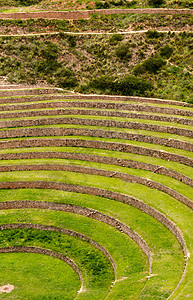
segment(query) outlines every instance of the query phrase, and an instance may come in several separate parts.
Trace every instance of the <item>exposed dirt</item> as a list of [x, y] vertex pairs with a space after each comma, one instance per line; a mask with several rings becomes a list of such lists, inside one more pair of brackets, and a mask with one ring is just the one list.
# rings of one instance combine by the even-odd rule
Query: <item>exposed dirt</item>
[[14, 285], [6, 284], [8, 285], [1, 286], [0, 289], [0, 294], [4, 293], [2, 292], [9, 293], [15, 288]]

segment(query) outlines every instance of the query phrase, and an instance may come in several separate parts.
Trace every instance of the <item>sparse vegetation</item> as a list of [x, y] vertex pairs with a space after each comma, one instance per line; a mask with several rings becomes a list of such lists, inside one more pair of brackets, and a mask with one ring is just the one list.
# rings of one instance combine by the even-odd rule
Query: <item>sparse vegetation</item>
[[0, 7], [3, 6], [16, 6], [14, 7], [21, 6], [29, 6], [37, 4], [41, 2], [43, 0], [7, 0], [9, 1], [5, 0], [0, 0]]
[[[191, 54], [192, 48], [192, 33], [185, 33], [175, 34], [165, 33], [160, 33], [156, 31], [148, 31], [148, 32], [132, 36], [122, 35], [113, 35], [89, 36], [61, 34], [50, 37], [40, 37], [39, 39], [32, 37], [16, 37], [14, 38], [2, 37], [0, 41], [0, 47], [1, 51], [0, 60], [0, 76], [8, 76], [10, 82], [23, 83], [27, 82], [32, 84], [40, 82], [46, 82], [61, 87], [87, 93], [94, 92], [97, 87], [99, 92], [134, 95], [167, 98], [186, 101], [191, 101], [193, 74], [193, 63]], [[141, 83], [137, 89], [137, 84], [133, 86], [132, 90], [126, 88], [123, 93], [120, 83], [125, 78], [132, 78], [133, 74], [136, 77], [135, 82], [140, 81], [147, 88], [141, 88]], [[150, 78], [148, 74], [152, 74]]]

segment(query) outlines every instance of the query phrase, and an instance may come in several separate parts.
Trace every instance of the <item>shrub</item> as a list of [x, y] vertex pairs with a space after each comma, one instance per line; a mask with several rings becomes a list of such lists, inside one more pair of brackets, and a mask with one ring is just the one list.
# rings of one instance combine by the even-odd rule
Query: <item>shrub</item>
[[[58, 58], [59, 48], [57, 44], [50, 42], [48, 42], [40, 51], [40, 55], [44, 58], [50, 61], [51, 60], [56, 60]], [[23, 44], [21, 46], [25, 47], [23, 45]]]
[[95, 3], [95, 7], [98, 9], [102, 9], [109, 8], [114, 6], [115, 7], [122, 6], [129, 7], [135, 4], [137, 2], [134, 0], [130, 1], [126, 0], [102, 0], [104, 1], [100, 0], [97, 0]]
[[143, 73], [147, 71], [147, 72], [156, 74], [166, 63], [165, 59], [164, 61], [160, 56], [153, 56], [155, 57], [151, 57], [144, 61], [140, 64], [134, 67], [133, 70], [134, 74], [137, 75], [143, 74]]
[[118, 82], [117, 89], [117, 91], [123, 95], [144, 95], [144, 92], [147, 90], [151, 90], [153, 87], [153, 85], [145, 80], [134, 76], [128, 75], [122, 79]]
[[155, 7], [158, 7], [164, 4], [166, 2], [163, 0], [148, 0], [148, 4]]
[[105, 75], [102, 76], [97, 78], [95, 78], [90, 82], [90, 86], [98, 89], [104, 91], [108, 90], [110, 92], [114, 94], [127, 95], [144, 95], [144, 94], [146, 90], [150, 90], [153, 88], [152, 84], [143, 79], [134, 76], [128, 75], [122, 79], [118, 80], [118, 78], [114, 77], [109, 77]]
[[138, 65], [133, 68], [133, 72], [136, 76], [144, 73], [145, 72], [145, 68], [144, 68], [143, 64], [140, 64]]
[[111, 90], [113, 86], [114, 78], [104, 75], [101, 76], [96, 78], [95, 78], [90, 82], [90, 86], [91, 86], [98, 89], [103, 90], [109, 89]]
[[145, 70], [151, 73], [156, 73], [166, 64], [165, 59], [164, 61], [161, 57], [157, 56], [159, 57], [151, 57], [144, 61], [143, 64], [142, 64]]
[[76, 45], [76, 40], [74, 36], [73, 35], [69, 35], [68, 38], [68, 42], [70, 47], [75, 47]]
[[98, 9], [102, 9], [109, 8], [110, 7], [110, 3], [107, 1], [96, 1], [95, 3], [95, 7]]
[[118, 45], [115, 51], [116, 56], [122, 60], [126, 60], [131, 58], [132, 56], [131, 52], [129, 48], [129, 44], [127, 43], [120, 43], [122, 44]]
[[39, 3], [43, 0], [8, 0], [10, 1], [4, 0], [0, 0], [0, 6], [26, 6], [34, 5]]
[[146, 33], [147, 38], [152, 39], [159, 38], [160, 37], [160, 33], [158, 31], [154, 30], [148, 30]]
[[163, 46], [160, 50], [160, 55], [163, 57], [169, 58], [172, 54], [173, 53], [173, 49], [170, 45], [167, 45]]
[[124, 37], [123, 36], [122, 34], [113, 34], [110, 38], [109, 40], [110, 44], [114, 45], [115, 44], [116, 44], [120, 41], [122, 41]]
[[75, 76], [73, 71], [68, 68], [62, 68], [56, 73], [57, 81], [57, 85], [62, 88], [66, 88], [73, 87], [77, 86], [78, 82], [77, 78]]

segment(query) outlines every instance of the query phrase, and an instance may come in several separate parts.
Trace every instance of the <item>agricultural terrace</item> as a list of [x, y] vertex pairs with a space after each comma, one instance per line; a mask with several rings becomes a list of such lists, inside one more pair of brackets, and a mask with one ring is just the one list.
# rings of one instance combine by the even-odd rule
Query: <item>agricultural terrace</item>
[[57, 89], [45, 87], [40, 89], [13, 89], [1, 90], [0, 121], [0, 216], [2, 269], [7, 266], [5, 275], [1, 277], [1, 287], [9, 283], [15, 287], [10, 293], [3, 293], [3, 300], [13, 296], [17, 299], [30, 298], [34, 290], [36, 295], [34, 299], [46, 297], [61, 299], [134, 299], [181, 299], [192, 292], [192, 260], [191, 223], [193, 205], [192, 200], [192, 188], [193, 184], [192, 171], [192, 134], [193, 110], [189, 104], [174, 101], [126, 96], [74, 95], [66, 94]]
[[193, 299], [193, 235], [193, 171], [193, 105], [193, 24], [192, 1], [149, 1], [127, 0], [83, 1], [10, 0], [8, 6], [6, 1], [0, 0], [0, 221], [0, 299], [36, 300], [53, 299], [117, 300], [121, 299], [152, 300], [174, 299], [178, 300]]

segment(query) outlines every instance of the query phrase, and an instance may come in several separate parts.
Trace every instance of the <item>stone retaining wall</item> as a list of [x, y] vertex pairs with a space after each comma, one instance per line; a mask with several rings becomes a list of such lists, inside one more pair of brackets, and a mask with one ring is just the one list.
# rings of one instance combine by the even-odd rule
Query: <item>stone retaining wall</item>
[[96, 248], [104, 254], [105, 256], [110, 262], [112, 266], [114, 271], [115, 279], [116, 281], [116, 266], [114, 262], [112, 257], [108, 251], [102, 246], [89, 237], [87, 237], [87, 236], [75, 231], [63, 228], [47, 225], [35, 224], [29, 223], [31, 224], [25, 223], [19, 223], [15, 224], [6, 224], [0, 225], [0, 231], [10, 229], [35, 229], [43, 231], [52, 231], [61, 233], [67, 235], [75, 237], [87, 242], [94, 246]]
[[[118, 230], [130, 237], [134, 242], [138, 244], [147, 257], [149, 262], [149, 272], [151, 275], [152, 256], [151, 252], [146, 242], [135, 232], [128, 226], [127, 225], [112, 217], [101, 213], [95, 210], [87, 208], [84, 208], [80, 206], [65, 204], [60, 204], [51, 202], [33, 201], [10, 201], [8, 202], [4, 202], [0, 203], [0, 210], [5, 209], [18, 209], [29, 208], [48, 209], [68, 212], [77, 214], [94, 219], [107, 224], [114, 227]], [[27, 185], [23, 184], [24, 188], [28, 186]]]
[[[28, 97], [24, 95], [24, 97], [22, 97], [22, 102], [29, 102], [45, 100], [64, 99], [89, 100], [110, 101], [108, 100], [115, 101], [128, 101], [144, 103], [145, 103], [166, 104], [179, 106], [188, 107], [192, 107], [192, 105], [185, 102], [170, 100], [161, 99], [153, 98], [148, 98], [132, 96], [126, 96], [106, 95], [98, 95], [92, 94], [88, 95], [80, 94], [58, 94], [56, 95], [47, 96], [47, 95], [42, 96]], [[18, 103], [16, 102], [21, 102], [21, 97], [13, 97], [12, 96], [11, 101]], [[8, 103], [10, 102], [10, 98], [2, 98], [4, 99], [0, 99], [0, 103]], [[54, 89], [55, 94], [58, 91], [59, 93], [59, 90], [55, 90]], [[44, 94], [44, 90], [42, 90], [42, 94]], [[52, 94], [52, 88], [50, 91], [51, 91]]]
[[164, 122], [168, 122], [172, 123], [173, 122], [185, 125], [193, 126], [193, 120], [185, 118], [160, 115], [147, 114], [143, 114], [132, 112], [127, 112], [108, 110], [100, 110], [92, 109], [94, 110], [78, 109], [67, 109], [63, 108], [63, 109], [38, 110], [30, 111], [12, 112], [4, 113], [0, 113], [0, 119], [13, 118], [24, 118], [28, 117], [47, 116], [70, 115], [81, 115], [104, 116], [117, 117], [126, 118], [145, 119]]
[[137, 146], [121, 143], [111, 142], [107, 142], [90, 140], [72, 139], [48, 139], [50, 138], [45, 139], [41, 138], [42, 139], [30, 139], [18, 140], [4, 141], [0, 141], [0, 148], [3, 149], [19, 148], [38, 147], [77, 147], [92, 148], [108, 150], [121, 152], [132, 153], [159, 158], [169, 161], [173, 161], [187, 165], [193, 167], [193, 160], [190, 158], [185, 156], [167, 152], [165, 151], [153, 149]]
[[[60, 91], [56, 88], [52, 88], [36, 89], [29, 89], [25, 88], [27, 89], [5, 90], [0, 90], [0, 97], [16, 96], [23, 95], [35, 95], [48, 94], [52, 94], [57, 93]], [[1, 15], [0, 13], [0, 17], [1, 19]]]
[[[184, 150], [189, 151], [193, 151], [193, 144], [183, 141], [171, 139], [167, 139], [154, 136], [142, 135], [135, 133], [130, 133], [114, 131], [102, 130], [87, 129], [81, 128], [55, 128], [49, 127], [51, 128], [24, 128], [4, 130], [0, 130], [0, 139], [10, 138], [29, 137], [35, 137], [58, 136], [79, 136], [96, 137], [110, 139], [123, 139], [128, 140], [136, 141], [146, 143], [155, 144], [170, 147]], [[68, 124], [73, 124], [73, 123], [77, 124], [80, 122], [73, 122], [74, 119], [69, 119], [70, 122], [65, 122]], [[83, 123], [88, 125], [87, 118]], [[63, 124], [63, 122], [59, 120], [58, 124]], [[34, 122], [34, 126], [39, 124], [38, 122]], [[108, 121], [104, 122], [108, 125]], [[22, 122], [25, 124], [25, 121]]]
[[[154, 106], [138, 104], [126, 103], [110, 103], [102, 101], [98, 102], [94, 102], [88, 101], [89, 102], [77, 101], [60, 101], [56, 102], [34, 103], [19, 104], [3, 105], [0, 106], [0, 111], [24, 110], [34, 109], [49, 108], [53, 108], [76, 107], [94, 108], [99, 109], [114, 109], [119, 110], [140, 111], [151, 112], [155, 113], [168, 114], [193, 117], [193, 110], [177, 109], [178, 108], [164, 107]], [[72, 97], [68, 97], [68, 99], [70, 98]]]
[[79, 160], [99, 163], [103, 164], [107, 164], [116, 165], [123, 167], [137, 169], [141, 169], [153, 172], [159, 174], [163, 175], [168, 176], [175, 179], [188, 185], [193, 186], [193, 180], [190, 178], [180, 173], [162, 166], [155, 165], [141, 162], [105, 156], [92, 155], [88, 154], [79, 153], [57, 152], [26, 152], [28, 153], [22, 152], [24, 153], [0, 153], [0, 160], [17, 160], [26, 159], [47, 159], [51, 158], [56, 159], [62, 159]]
[[72, 268], [78, 275], [80, 279], [81, 283], [81, 287], [83, 287], [83, 280], [82, 275], [79, 269], [73, 260], [70, 258], [61, 254], [62, 253], [55, 252], [51, 250], [41, 248], [37, 247], [18, 246], [17, 246], [13, 247], [5, 247], [1, 248], [0, 246], [0, 253], [20, 253], [18, 252], [25, 253], [33, 253], [46, 255], [54, 257], [60, 259], [65, 262], [72, 267]]
[[36, 171], [40, 170], [59, 171], [63, 171], [80, 173], [94, 175], [109, 177], [114, 178], [118, 178], [128, 182], [141, 184], [146, 186], [150, 188], [159, 190], [171, 196], [175, 199], [187, 205], [193, 209], [193, 202], [189, 199], [183, 195], [172, 189], [162, 184], [149, 179], [124, 173], [104, 170], [102, 169], [98, 169], [85, 167], [70, 165], [62, 165], [54, 164], [56, 165], [47, 164], [45, 165], [14, 165], [0, 166], [0, 172], [23, 171]]
[[[93, 195], [103, 197], [124, 203], [132, 206], [148, 214], [156, 219], [169, 229], [176, 237], [181, 245], [182, 245], [186, 261], [187, 259], [187, 250], [185, 242], [181, 231], [177, 228], [175, 224], [164, 215], [157, 210], [153, 208], [141, 201], [131, 196], [115, 192], [102, 189], [84, 186], [67, 184], [55, 182], [46, 182], [36, 181], [30, 182], [24, 181], [26, 182], [0, 182], [0, 189], [14, 189], [29, 188], [48, 189], [52, 189]], [[53, 210], [57, 210], [80, 214], [106, 223], [112, 226], [125, 233], [130, 234], [132, 239], [134, 238], [132, 230], [124, 224], [113, 218], [100, 213], [96, 210], [85, 208], [78, 206], [67, 204], [63, 204], [47, 202], [39, 201], [11, 201], [7, 202], [0, 202], [0, 209], [9, 209], [30, 208], [49, 209]], [[143, 241], [140, 247], [141, 247], [146, 254], [150, 261], [151, 260], [149, 247], [148, 249], [147, 246]], [[142, 241], [137, 237], [135, 242], [139, 244]]]
[[24, 20], [29, 19], [37, 19], [41, 18], [46, 19], [64, 19], [68, 20], [87, 19], [93, 14], [96, 13], [100, 15], [117, 14], [129, 14], [133, 13], [146, 14], [171, 14], [169, 15], [178, 14], [188, 14], [192, 15], [193, 11], [190, 9], [167, 9], [153, 8], [150, 8], [146, 9], [105, 9], [87, 10], [83, 11], [79, 10], [75, 11], [55, 11], [33, 12], [28, 12], [4, 13], [0, 13], [0, 18], [3, 19], [20, 19]]
[[[55, 117], [53, 118], [45, 118], [22, 120], [0, 121], [0, 128], [17, 127], [23, 127], [34, 126], [47, 125], [70, 124], [77, 125], [94, 126], [109, 127], [124, 128], [141, 130], [161, 132], [172, 134], [189, 137], [193, 137], [193, 130], [169, 126], [156, 125], [143, 123], [133, 122], [128, 121], [128, 122], [112, 120], [105, 120], [89, 119], [85, 119], [69, 117], [65, 118], [66, 117]], [[180, 143], [185, 143], [184, 141]], [[193, 150], [192, 147], [191, 151]]]

